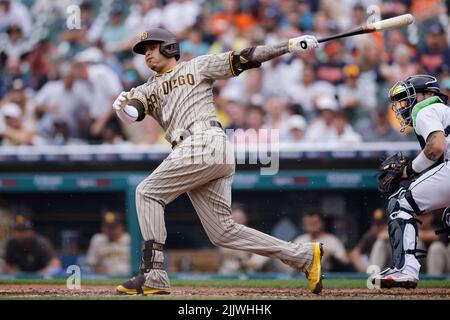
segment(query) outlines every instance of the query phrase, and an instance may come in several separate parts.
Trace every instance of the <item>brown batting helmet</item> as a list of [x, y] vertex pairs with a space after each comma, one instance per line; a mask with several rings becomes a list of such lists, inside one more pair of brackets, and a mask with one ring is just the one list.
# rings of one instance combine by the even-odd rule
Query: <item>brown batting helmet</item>
[[153, 42], [160, 43], [160, 50], [161, 54], [167, 57], [175, 57], [178, 61], [180, 58], [180, 51], [179, 44], [176, 39], [175, 35], [168, 31], [160, 28], [153, 28], [147, 31], [146, 31], [141, 34], [141, 41], [134, 45], [133, 50], [135, 53], [145, 55], [145, 45]]

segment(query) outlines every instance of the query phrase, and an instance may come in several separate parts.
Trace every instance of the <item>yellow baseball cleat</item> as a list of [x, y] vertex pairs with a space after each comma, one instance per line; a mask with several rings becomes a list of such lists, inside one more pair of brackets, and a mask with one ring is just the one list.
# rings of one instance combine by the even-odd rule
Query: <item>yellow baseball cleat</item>
[[168, 290], [152, 288], [144, 286], [145, 280], [145, 275], [139, 275], [128, 280], [121, 285], [116, 287], [116, 294], [135, 295], [163, 295], [170, 294], [170, 291]]
[[321, 261], [323, 254], [323, 243], [314, 243], [313, 248], [313, 261], [311, 266], [305, 271], [306, 277], [309, 280], [311, 292], [315, 294], [320, 294], [322, 290], [322, 283], [323, 275], [321, 271]]

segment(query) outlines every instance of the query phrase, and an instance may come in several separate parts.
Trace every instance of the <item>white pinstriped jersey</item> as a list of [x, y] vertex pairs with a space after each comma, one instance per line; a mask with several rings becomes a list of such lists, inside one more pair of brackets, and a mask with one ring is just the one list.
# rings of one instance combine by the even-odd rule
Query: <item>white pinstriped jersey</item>
[[234, 76], [231, 64], [231, 52], [216, 54], [200, 56], [187, 62], [180, 62], [173, 69], [166, 72], [164, 74], [152, 76], [146, 83], [138, 87], [133, 91], [131, 99], [139, 100], [144, 106], [146, 114], [151, 116], [159, 123], [166, 133], [165, 137], [170, 142], [174, 141], [182, 132], [195, 122], [202, 121], [217, 120], [213, 100], [212, 85], [215, 79], [225, 79]]

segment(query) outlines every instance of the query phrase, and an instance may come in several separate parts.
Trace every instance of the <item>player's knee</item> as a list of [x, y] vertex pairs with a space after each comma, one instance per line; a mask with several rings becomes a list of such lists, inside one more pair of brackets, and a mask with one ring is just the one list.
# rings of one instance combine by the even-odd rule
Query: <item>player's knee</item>
[[213, 245], [218, 246], [222, 246], [226, 243], [226, 239], [222, 233], [219, 233], [216, 232], [209, 234], [209, 238]]
[[229, 241], [229, 239], [225, 233], [219, 233], [212, 235], [209, 237], [211, 242], [216, 246], [226, 246], [226, 245]]
[[222, 244], [221, 238], [215, 235], [209, 235], [209, 238], [212, 244], [216, 246], [221, 246]]
[[146, 185], [145, 180], [141, 182], [140, 182], [137, 187], [136, 190], [136, 197], [141, 198], [145, 197], [146, 193], [147, 193], [146, 189]]
[[209, 235], [209, 237], [212, 243], [217, 246], [227, 246], [228, 243], [234, 238], [233, 234], [236, 233], [239, 225], [232, 219], [230, 218], [219, 223], [220, 230], [217, 230]]

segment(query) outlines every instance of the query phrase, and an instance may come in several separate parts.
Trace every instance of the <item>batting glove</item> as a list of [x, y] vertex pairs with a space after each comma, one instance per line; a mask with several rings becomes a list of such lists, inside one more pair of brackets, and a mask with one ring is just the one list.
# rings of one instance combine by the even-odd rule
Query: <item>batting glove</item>
[[127, 105], [129, 101], [128, 92], [123, 91], [120, 94], [116, 99], [113, 104], [113, 108], [117, 111], [119, 111], [123, 110], [126, 105]]
[[319, 44], [315, 36], [309, 35], [305, 35], [298, 37], [289, 39], [288, 44], [288, 51], [291, 53], [298, 53], [307, 51], [318, 47]]

